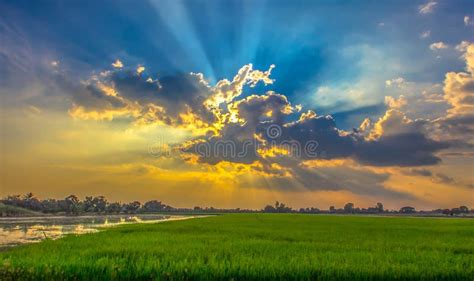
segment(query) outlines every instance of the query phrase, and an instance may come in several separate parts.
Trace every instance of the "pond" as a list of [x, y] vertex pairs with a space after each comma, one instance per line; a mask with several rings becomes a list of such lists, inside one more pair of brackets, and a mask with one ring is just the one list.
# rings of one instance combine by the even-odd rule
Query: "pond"
[[180, 220], [192, 218], [194, 216], [164, 215], [159, 215], [147, 214], [145, 215], [128, 215], [88, 216], [55, 216], [33, 217], [16, 217], [0, 218], [0, 249], [4, 249], [10, 247], [21, 244], [38, 242], [44, 239], [57, 239], [67, 234], [83, 234], [96, 232], [106, 228], [124, 224], [141, 223], [154, 223], [175, 220]]

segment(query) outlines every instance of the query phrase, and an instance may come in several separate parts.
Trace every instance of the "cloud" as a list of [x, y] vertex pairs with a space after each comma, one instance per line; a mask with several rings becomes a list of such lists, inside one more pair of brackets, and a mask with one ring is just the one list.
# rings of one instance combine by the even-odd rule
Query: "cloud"
[[112, 120], [116, 118], [128, 118], [138, 125], [143, 125], [155, 123], [193, 128], [199, 133], [205, 133], [210, 130], [217, 130], [226, 119], [231, 118], [231, 108], [220, 106], [224, 103], [229, 104], [234, 99], [242, 94], [243, 86], [248, 85], [253, 88], [260, 80], [267, 84], [274, 82], [269, 77], [273, 65], [266, 71], [253, 70], [250, 64], [242, 67], [232, 81], [226, 79], [219, 81], [212, 87], [200, 73], [182, 73], [156, 78], [146, 75], [144, 66], [138, 66], [135, 70], [115, 67], [111, 70], [102, 72], [100, 75], [96, 75], [76, 86], [71, 90], [73, 99], [73, 105], [69, 111], [72, 116], [83, 119]]
[[[411, 120], [400, 110], [407, 102], [403, 94], [397, 99], [387, 96], [386, 101], [389, 109], [374, 125], [367, 121], [360, 129], [348, 131], [339, 128], [331, 115], [320, 115], [310, 110], [301, 112], [301, 106], [293, 105], [285, 95], [270, 91], [260, 95], [254, 94], [242, 97], [244, 87], [254, 87], [257, 83], [270, 84], [274, 82], [270, 77], [273, 65], [267, 71], [255, 70], [250, 64], [242, 67], [232, 80], [223, 79], [211, 86], [201, 73], [177, 74], [155, 78], [142, 71], [138, 73], [137, 69], [115, 68], [90, 78], [71, 88], [73, 103], [69, 113], [76, 118], [107, 120], [123, 118], [137, 125], [158, 123], [191, 129], [195, 137], [183, 143], [177, 143], [173, 149], [178, 149], [181, 158], [190, 163], [218, 167], [226, 163], [237, 169], [246, 168], [249, 172], [259, 174], [280, 187], [291, 186], [313, 190], [319, 189], [332, 190], [346, 189], [357, 194], [376, 194], [392, 196], [408, 196], [385, 188], [384, 183], [390, 175], [367, 170], [366, 166], [408, 166], [412, 167], [438, 164], [440, 159], [434, 154], [448, 147], [446, 143], [430, 139], [425, 129], [427, 120]], [[348, 161], [357, 166], [313, 166], [310, 161]], [[401, 78], [390, 80], [387, 86], [403, 87], [407, 82]]]
[[266, 183], [275, 189], [286, 190], [313, 190], [328, 190], [332, 191], [347, 190], [357, 195], [390, 197], [393, 198], [412, 198], [409, 194], [389, 189], [383, 185], [389, 178], [391, 174], [385, 173], [377, 173], [360, 167], [357, 163], [345, 162], [338, 162], [327, 160], [305, 161], [301, 163], [292, 158], [282, 157], [277, 160], [279, 165], [285, 168], [287, 172], [286, 176], [284, 175], [269, 178], [265, 178]]
[[443, 42], [439, 41], [439, 42], [432, 43], [429, 47], [432, 51], [434, 51], [446, 49], [450, 46], [448, 45]]
[[138, 66], [136, 70], [136, 73], [139, 75], [143, 72], [145, 71], [145, 67], [141, 66]]
[[464, 19], [463, 19], [465, 26], [472, 26], [474, 25], [474, 21], [472, 21], [472, 19], [468, 16], [464, 16]]
[[462, 41], [462, 42], [455, 46], [455, 50], [459, 52], [466, 53], [468, 46], [472, 44], [468, 41]]
[[[235, 121], [224, 125], [219, 134], [206, 138], [200, 138], [186, 147], [185, 151], [197, 154], [199, 162], [214, 164], [223, 161], [249, 163], [256, 161], [269, 161], [281, 155], [290, 155], [301, 160], [318, 159], [322, 157], [326, 159], [354, 159], [367, 165], [378, 166], [417, 166], [438, 164], [441, 160], [433, 154], [448, 147], [447, 143], [438, 142], [428, 138], [425, 129], [427, 120], [411, 120], [400, 111], [392, 108], [372, 126], [366, 125], [367, 137], [360, 131], [348, 132], [337, 128], [335, 121], [331, 116], [319, 116], [312, 111], [296, 114], [285, 96], [269, 92], [262, 96], [253, 96], [236, 102], [230, 107], [235, 114]], [[215, 148], [224, 144], [234, 148], [232, 153], [221, 151]], [[244, 153], [244, 157], [235, 157], [245, 146], [251, 153]], [[315, 153], [308, 153], [307, 149], [308, 145], [314, 145]], [[288, 122], [284, 120], [295, 115], [299, 118], [295, 121]], [[397, 103], [403, 103], [402, 97]], [[272, 133], [271, 129], [275, 129], [276, 133]]]
[[389, 107], [387, 108], [396, 109], [400, 109], [407, 105], [407, 100], [404, 95], [400, 95], [398, 99], [396, 99], [390, 96], [386, 96], [385, 99], [385, 104]]
[[434, 1], [430, 1], [424, 4], [419, 6], [419, 13], [425, 15], [433, 12], [435, 7], [437, 4], [438, 3]]
[[445, 76], [443, 91], [445, 101], [451, 106], [447, 111], [447, 115], [434, 121], [434, 134], [440, 139], [448, 139], [459, 143], [474, 144], [472, 137], [474, 133], [474, 44], [470, 43], [468, 45], [461, 43], [465, 52], [463, 56], [466, 62], [466, 72], [448, 72]]
[[392, 86], [396, 87], [401, 88], [407, 83], [404, 78], [400, 77], [397, 78], [389, 80], [386, 80], [385, 83], [386, 87], [392, 87]]
[[473, 188], [474, 186], [472, 183], [468, 183], [457, 180], [454, 178], [450, 176], [443, 173], [437, 172], [433, 172], [427, 169], [410, 169], [406, 171], [404, 171], [405, 174], [410, 175], [426, 177], [430, 178], [432, 182], [436, 183], [449, 185], [453, 185], [466, 188]]
[[431, 33], [430, 29], [429, 31], [428, 29], [427, 31], [425, 31], [420, 34], [420, 38], [425, 39], [430, 37]]
[[474, 110], [474, 44], [463, 42], [460, 45], [465, 51], [464, 57], [466, 62], [466, 72], [450, 72], [446, 74], [444, 84], [445, 100], [453, 107], [448, 111], [450, 115], [468, 115], [473, 114]]
[[405, 172], [407, 173], [407, 174], [420, 176], [429, 177], [433, 175], [433, 174], [430, 170], [424, 169], [411, 169]]
[[113, 66], [111, 67], [118, 68], [122, 68], [124, 66], [122, 62], [118, 59], [117, 58], [115, 62], [111, 64]]
[[441, 159], [435, 155], [436, 152], [449, 147], [449, 143], [436, 141], [428, 137], [426, 130], [429, 121], [425, 120], [411, 120], [400, 111], [396, 109], [389, 109], [373, 126], [369, 133], [368, 141], [360, 142], [355, 153], [355, 157], [359, 162], [376, 166], [413, 166], [434, 165], [439, 163]]

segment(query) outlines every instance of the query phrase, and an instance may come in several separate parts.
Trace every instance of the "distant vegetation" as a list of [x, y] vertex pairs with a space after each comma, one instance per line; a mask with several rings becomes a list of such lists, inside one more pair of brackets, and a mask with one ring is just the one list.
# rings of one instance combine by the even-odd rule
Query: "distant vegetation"
[[6, 205], [2, 203], [0, 203], [0, 216], [32, 216], [43, 215], [42, 213], [33, 211], [23, 208], [15, 206], [10, 205]]
[[427, 211], [417, 211], [414, 207], [406, 206], [398, 210], [385, 210], [383, 204], [379, 202], [373, 207], [363, 208], [355, 207], [353, 203], [348, 203], [342, 208], [337, 208], [330, 206], [328, 210], [322, 210], [313, 207], [296, 210], [283, 203], [277, 202], [273, 205], [267, 205], [261, 210], [242, 209], [238, 208], [234, 209], [222, 209], [211, 207], [177, 208], [167, 205], [157, 200], [148, 201], [143, 204], [138, 201], [134, 201], [126, 203], [116, 202], [110, 202], [103, 196], [88, 196], [81, 200], [75, 195], [70, 195], [63, 199], [38, 199], [33, 193], [28, 193], [22, 196], [20, 195], [10, 195], [0, 201], [2, 203], [7, 206], [21, 208], [24, 212], [16, 212], [8, 211], [4, 208], [0, 208], [0, 216], [30, 215], [37, 214], [65, 214], [69, 215], [92, 214], [129, 214], [152, 213], [253, 213], [257, 212], [272, 213], [301, 213], [316, 214], [320, 213], [337, 214], [402, 214], [439, 215], [461, 215], [474, 214], [474, 210], [470, 210], [467, 206], [462, 206], [450, 209], [439, 209]]
[[311, 216], [299, 214], [232, 214], [164, 223], [127, 225], [92, 234], [66, 237], [58, 240], [47, 240], [40, 243], [19, 247], [0, 253], [0, 280], [354, 280], [472, 280], [474, 273], [474, 223], [467, 219], [449, 219], [387, 217], [335, 216]]

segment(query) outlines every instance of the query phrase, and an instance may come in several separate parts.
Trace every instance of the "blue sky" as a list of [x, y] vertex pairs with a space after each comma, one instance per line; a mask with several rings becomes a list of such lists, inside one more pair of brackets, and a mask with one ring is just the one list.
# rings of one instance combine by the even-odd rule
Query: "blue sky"
[[[214, 82], [223, 78], [232, 77], [243, 64], [253, 63], [256, 69], [263, 69], [274, 63], [277, 67], [273, 73], [274, 85], [268, 88], [285, 94], [293, 101], [314, 108], [323, 113], [337, 113], [358, 110], [370, 110], [381, 104], [386, 93], [372, 94], [369, 101], [354, 104], [354, 100], [335, 97], [319, 104], [315, 94], [319, 86], [353, 84], [365, 77], [383, 80], [399, 77], [418, 82], [441, 82], [446, 71], [461, 68], [464, 63], [451, 55], [433, 61], [436, 55], [428, 49], [429, 44], [439, 41], [454, 44], [473, 36], [472, 28], [464, 25], [463, 18], [470, 11], [474, 11], [474, 1], [439, 1], [430, 14], [419, 14], [419, 7], [427, 1], [195, 1], [94, 1], [78, 2], [48, 1], [7, 1], [2, 4], [6, 22], [14, 21], [36, 53], [49, 56], [82, 75], [107, 66], [118, 57], [126, 64], [144, 64], [150, 72], [161, 74], [179, 72], [202, 72], [209, 79]], [[427, 31], [431, 32], [429, 38], [421, 39], [420, 34]]]

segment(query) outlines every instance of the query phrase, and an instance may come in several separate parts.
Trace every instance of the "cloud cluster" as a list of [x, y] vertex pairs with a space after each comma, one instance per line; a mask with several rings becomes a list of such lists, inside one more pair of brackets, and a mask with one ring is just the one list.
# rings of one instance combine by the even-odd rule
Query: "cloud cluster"
[[[157, 78], [149, 76], [143, 66], [133, 70], [124, 68], [119, 59], [114, 64], [114, 69], [102, 73], [83, 82], [80, 89], [73, 94], [74, 103], [70, 110], [72, 116], [85, 119], [99, 119], [130, 118], [136, 124], [162, 123], [172, 126], [181, 126], [195, 129], [195, 138], [178, 145], [188, 161], [212, 166], [227, 162], [236, 165], [247, 165], [252, 170], [283, 186], [298, 185], [310, 190], [316, 188], [329, 190], [348, 189], [359, 194], [380, 192], [393, 195], [399, 193], [385, 189], [383, 184], [390, 175], [363, 169], [355, 169], [346, 165], [333, 166], [308, 164], [318, 160], [324, 163], [342, 160], [361, 167], [385, 167], [389, 166], [414, 167], [439, 164], [440, 160], [436, 153], [450, 147], [452, 140], [440, 138], [433, 132], [447, 126], [453, 127], [454, 121], [462, 132], [466, 126], [472, 126], [474, 46], [470, 45], [465, 48], [466, 72], [447, 73], [444, 87], [445, 99], [451, 106], [446, 116], [435, 120], [409, 118], [401, 109], [407, 105], [407, 99], [402, 95], [398, 98], [386, 97], [387, 112], [374, 123], [367, 119], [356, 129], [349, 131], [338, 128], [333, 117], [328, 115], [319, 115], [311, 110], [303, 111], [301, 106], [292, 104], [285, 95], [269, 91], [259, 95], [255, 94], [243, 96], [244, 87], [254, 87], [257, 83], [270, 84], [274, 82], [270, 77], [273, 65], [266, 71], [254, 70], [251, 64], [243, 66], [232, 80], [223, 79], [212, 86], [200, 73], [179, 74]], [[408, 83], [402, 78], [386, 81], [386, 87], [403, 89]], [[349, 176], [341, 180], [341, 172]], [[437, 176], [439, 182], [444, 178]], [[468, 118], [461, 122], [459, 118]]]
[[[136, 71], [123, 69], [123, 64], [117, 59], [114, 68], [84, 82], [73, 94], [73, 105], [69, 113], [76, 118], [110, 120], [121, 117], [130, 118], [137, 124], [148, 124], [157, 122], [173, 126], [182, 126], [196, 129], [200, 136], [182, 146], [185, 152], [196, 154], [199, 162], [214, 164], [224, 161], [239, 163], [272, 162], [277, 155], [288, 154], [301, 161], [320, 158], [331, 159], [349, 158], [366, 165], [381, 166], [416, 166], [437, 164], [440, 160], [434, 153], [448, 147], [447, 143], [430, 139], [424, 130], [427, 120], [411, 120], [399, 109], [407, 102], [402, 95], [399, 99], [386, 98], [389, 109], [383, 117], [373, 124], [367, 122], [359, 129], [352, 131], [345, 131], [338, 128], [334, 119], [330, 116], [321, 116], [312, 111], [301, 112], [301, 106], [292, 105], [285, 95], [272, 92], [240, 98], [244, 86], [254, 87], [260, 81], [266, 84], [274, 83], [270, 76], [273, 65], [266, 71], [253, 70], [252, 65], [244, 65], [232, 80], [223, 79], [212, 86], [205, 80], [203, 75], [194, 73], [160, 77], [156, 79], [150, 77], [141, 65]], [[399, 79], [386, 84], [399, 84], [404, 81]], [[271, 135], [271, 127], [277, 131], [275, 135]]]
[[466, 51], [463, 57], [466, 62], [466, 72], [450, 72], [446, 74], [444, 82], [444, 98], [450, 106], [445, 116], [434, 121], [434, 125], [439, 138], [451, 139], [462, 143], [473, 144], [472, 136], [474, 133], [474, 44], [464, 42], [462, 49]]
[[[294, 156], [302, 161], [310, 159], [354, 159], [363, 164], [375, 166], [416, 166], [437, 164], [440, 160], [435, 153], [448, 147], [448, 144], [430, 139], [425, 131], [427, 120], [411, 120], [400, 111], [396, 109], [390, 109], [375, 123], [365, 122], [359, 130], [345, 131], [338, 128], [334, 119], [330, 116], [320, 116], [311, 111], [301, 113], [297, 111], [283, 95], [268, 92], [264, 95], [253, 96], [230, 103], [229, 107], [234, 117], [232, 122], [226, 124], [218, 134], [209, 137], [199, 138], [187, 144], [185, 151], [194, 152], [199, 155], [198, 161], [213, 164], [223, 161], [246, 163], [257, 161], [272, 161], [281, 156]], [[214, 148], [223, 144], [233, 145], [237, 153], [225, 153]], [[310, 154], [307, 147], [312, 144], [315, 150]], [[243, 148], [247, 149], [242, 157], [238, 157], [238, 152], [243, 152]], [[277, 128], [277, 134], [271, 134], [271, 128]], [[286, 121], [295, 117], [295, 121]]]
[[73, 117], [84, 119], [109, 120], [116, 118], [132, 118], [136, 124], [160, 123], [173, 126], [180, 126], [197, 129], [208, 130], [216, 130], [231, 115], [228, 111], [221, 108], [221, 104], [232, 100], [242, 94], [243, 85], [255, 86], [260, 80], [266, 84], [274, 82], [268, 78], [273, 66], [266, 72], [251, 69], [253, 65], [247, 65], [242, 68], [232, 81], [226, 79], [220, 81], [212, 88], [200, 73], [185, 73], [166, 76], [155, 79], [147, 75], [145, 67], [139, 66], [135, 69], [125, 69], [121, 60], [116, 60], [112, 65], [114, 69], [100, 73], [83, 82], [81, 86], [72, 91], [73, 105], [69, 111]]

